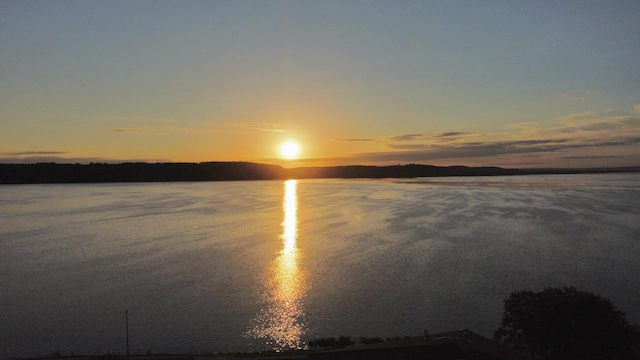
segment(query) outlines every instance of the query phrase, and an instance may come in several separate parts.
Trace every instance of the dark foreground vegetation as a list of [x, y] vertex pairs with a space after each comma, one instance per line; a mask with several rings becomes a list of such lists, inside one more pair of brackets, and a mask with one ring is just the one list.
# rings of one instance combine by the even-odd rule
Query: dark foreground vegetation
[[514, 291], [505, 301], [501, 326], [495, 331], [494, 342], [468, 330], [462, 330], [430, 335], [425, 331], [424, 337], [408, 337], [383, 340], [379, 338], [361, 338], [359, 345], [349, 337], [315, 339], [309, 342], [310, 349], [319, 348], [330, 348], [318, 353], [310, 352], [312, 359], [381, 359], [385, 358], [408, 359], [523, 359], [570, 360], [640, 359], [640, 328], [628, 322], [625, 315], [608, 300], [598, 295], [578, 290], [574, 287], [548, 288], [538, 292], [528, 291]]
[[640, 359], [640, 327], [629, 324], [624, 313], [619, 310], [608, 300], [592, 293], [580, 291], [573, 287], [549, 288], [539, 292], [525, 291], [515, 291], [505, 300], [503, 317], [500, 328], [494, 333], [494, 340], [510, 348], [516, 352], [539, 358], [552, 360], [559, 359]]
[[504, 310], [501, 326], [496, 330], [493, 341], [467, 330], [457, 330], [444, 333], [429, 334], [426, 329], [421, 336], [408, 336], [382, 339], [378, 337], [357, 339], [346, 336], [310, 339], [307, 350], [297, 349], [248, 353], [211, 353], [172, 355], [167, 354], [82, 356], [66, 356], [56, 353], [42, 360], [197, 360], [248, 359], [265, 360], [269, 359], [364, 360], [400, 359], [404, 360], [423, 359], [447, 360], [468, 359], [484, 360], [517, 359], [553, 360], [560, 359], [566, 360], [583, 359], [592, 360], [619, 359], [640, 359], [640, 328], [628, 323], [625, 315], [608, 300], [598, 295], [577, 290], [573, 287], [548, 288], [538, 292], [526, 291], [515, 291], [504, 301]]
[[0, 164], [0, 184], [72, 183], [146, 182], [203, 181], [217, 181], [324, 178], [398, 178], [460, 176], [485, 176], [508, 175], [597, 173], [616, 172], [640, 172], [640, 167], [592, 169], [508, 169], [496, 167], [477, 167], [455, 166], [444, 167], [414, 164], [389, 166], [360, 166], [310, 167], [286, 169], [280, 166], [245, 162], [206, 162], [204, 163], [133, 163], [111, 164], [104, 163], [74, 164], [41, 163], [33, 164]]

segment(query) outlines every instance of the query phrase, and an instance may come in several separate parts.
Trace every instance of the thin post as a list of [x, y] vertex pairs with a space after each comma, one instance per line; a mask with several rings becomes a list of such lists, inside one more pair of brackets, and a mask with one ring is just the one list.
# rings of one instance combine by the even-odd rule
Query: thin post
[[128, 314], [128, 310], [125, 310], [126, 329], [126, 337], [127, 355], [127, 360], [131, 359], [130, 358], [129, 339], [129, 329]]

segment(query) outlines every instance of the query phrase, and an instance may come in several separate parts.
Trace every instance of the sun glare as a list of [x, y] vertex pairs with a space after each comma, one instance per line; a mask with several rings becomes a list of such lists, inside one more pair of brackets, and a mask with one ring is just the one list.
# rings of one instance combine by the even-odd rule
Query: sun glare
[[286, 159], [293, 159], [297, 157], [300, 152], [300, 148], [299, 144], [293, 141], [287, 141], [283, 143], [282, 143], [280, 147], [280, 152], [282, 157]]

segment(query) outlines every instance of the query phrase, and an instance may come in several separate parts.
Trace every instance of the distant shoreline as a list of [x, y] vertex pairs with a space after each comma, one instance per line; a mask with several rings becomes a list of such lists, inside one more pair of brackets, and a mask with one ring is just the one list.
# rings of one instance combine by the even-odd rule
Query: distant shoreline
[[112, 164], [102, 163], [80, 164], [41, 163], [31, 164], [0, 164], [0, 184], [52, 184], [75, 183], [174, 182], [263, 180], [342, 178], [346, 179], [363, 178], [395, 178], [489, 176], [563, 174], [631, 173], [640, 172], [640, 167], [591, 168], [581, 169], [561, 168], [515, 169], [496, 167], [438, 166], [414, 164], [385, 166], [366, 166], [362, 165], [342, 166], [285, 168], [281, 166], [247, 162], [205, 162], [201, 163], [128, 163]]

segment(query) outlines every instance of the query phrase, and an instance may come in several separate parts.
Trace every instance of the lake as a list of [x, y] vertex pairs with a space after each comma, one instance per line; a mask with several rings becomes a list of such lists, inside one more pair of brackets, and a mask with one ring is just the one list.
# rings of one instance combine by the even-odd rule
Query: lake
[[490, 338], [500, 322], [503, 300], [514, 290], [540, 290], [546, 287], [573, 286], [608, 297], [634, 324], [640, 324], [640, 174], [603, 174], [409, 179], [397, 180], [328, 180], [0, 186], [0, 357], [76, 354], [126, 353], [126, 319], [132, 353], [209, 352], [299, 348], [312, 338], [338, 335], [394, 337], [466, 328]]

